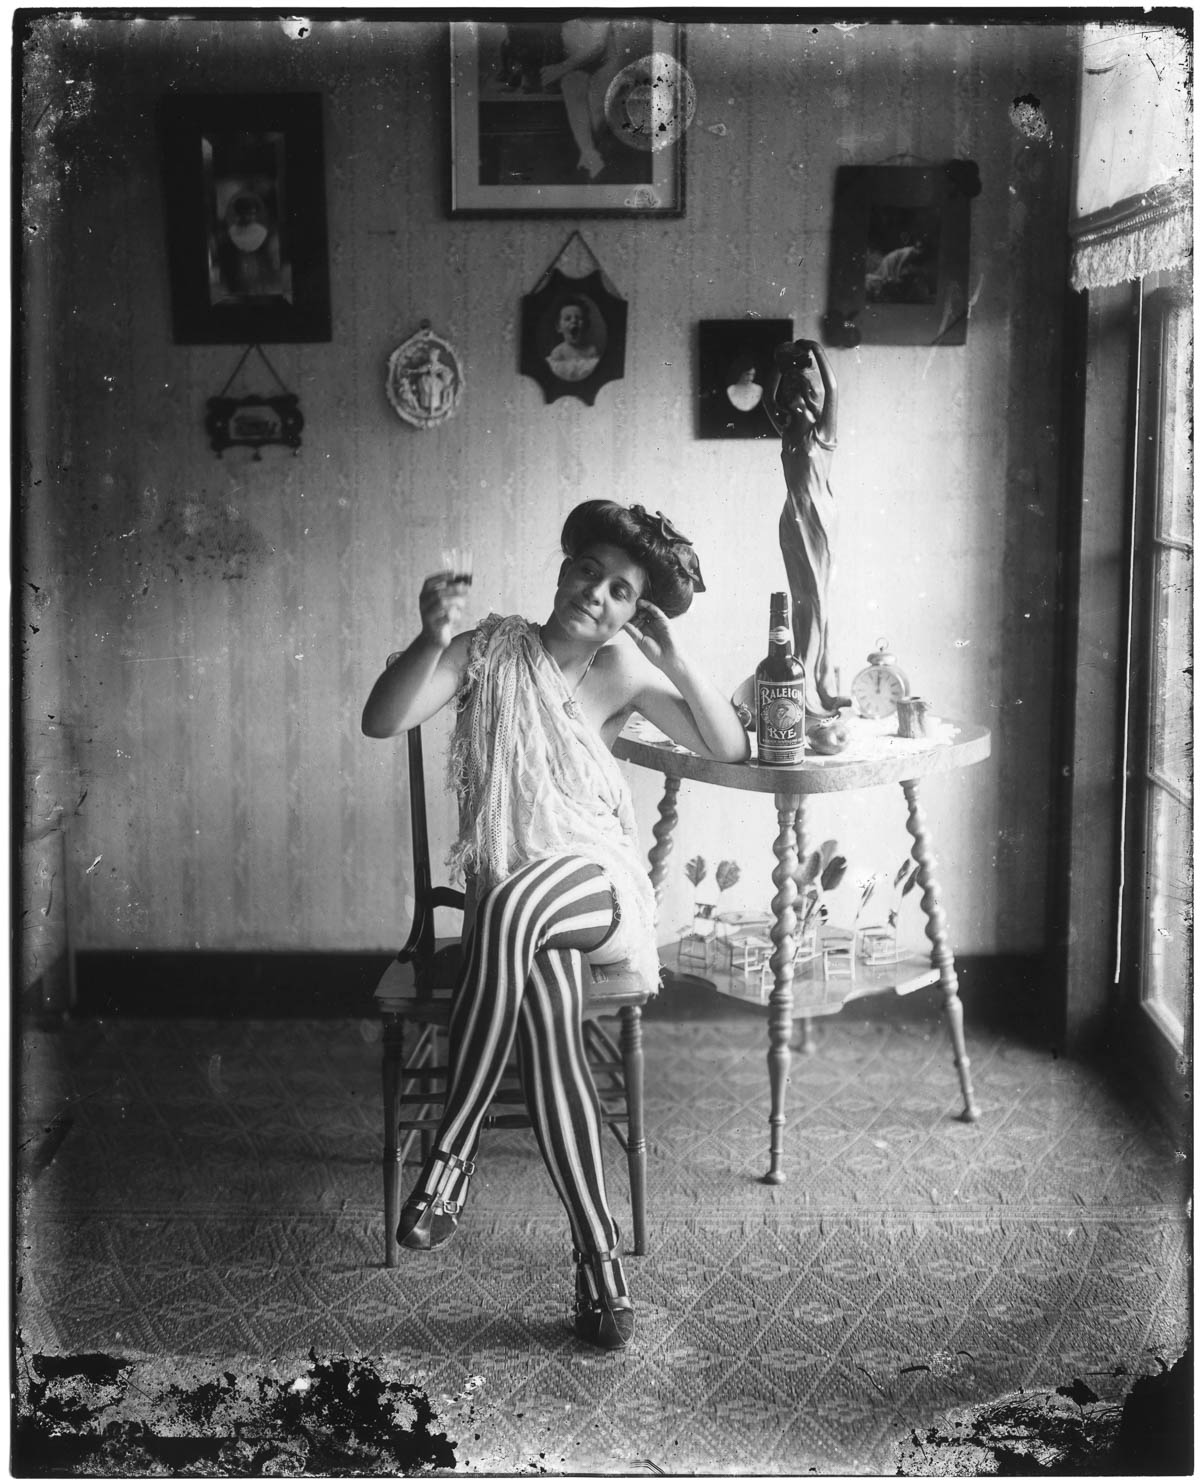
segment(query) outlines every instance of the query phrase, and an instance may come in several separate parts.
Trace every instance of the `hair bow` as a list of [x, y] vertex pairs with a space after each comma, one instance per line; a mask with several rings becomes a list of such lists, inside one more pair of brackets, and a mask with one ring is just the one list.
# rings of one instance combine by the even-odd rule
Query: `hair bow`
[[636, 504], [630, 507], [633, 515], [672, 547], [672, 552], [681, 570], [691, 583], [695, 591], [703, 593], [706, 589], [701, 573], [698, 557], [688, 537], [682, 534], [660, 510], [651, 517], [642, 505]]

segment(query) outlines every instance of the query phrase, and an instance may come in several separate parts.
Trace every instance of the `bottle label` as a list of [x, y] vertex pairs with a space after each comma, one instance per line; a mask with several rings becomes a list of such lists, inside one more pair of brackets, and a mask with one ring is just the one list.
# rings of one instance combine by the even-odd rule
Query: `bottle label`
[[806, 743], [804, 727], [805, 713], [804, 687], [789, 681], [778, 683], [760, 679], [757, 683], [757, 715], [758, 759], [763, 762], [778, 764], [793, 764], [803, 760]]
[[790, 644], [792, 637], [791, 631], [787, 626], [782, 625], [773, 627], [769, 631], [769, 642], [781, 647]]

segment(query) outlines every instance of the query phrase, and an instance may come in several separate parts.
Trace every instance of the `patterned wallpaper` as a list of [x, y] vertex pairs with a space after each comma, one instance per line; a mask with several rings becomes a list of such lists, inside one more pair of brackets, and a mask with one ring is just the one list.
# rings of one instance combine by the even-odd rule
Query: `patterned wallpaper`
[[[272, 19], [38, 19], [25, 52], [28, 437], [21, 481], [27, 762], [68, 803], [63, 870], [68, 927], [75, 947], [372, 949], [393, 944], [405, 929], [409, 881], [404, 746], [360, 735], [360, 706], [385, 655], [413, 635], [419, 582], [447, 544], [475, 550], [477, 612], [547, 609], [561, 518], [578, 499], [609, 494], [662, 508], [698, 542], [709, 587], [685, 622], [688, 641], [729, 691], [751, 670], [765, 643], [767, 594], [783, 575], [775, 529], [784, 489], [772, 444], [695, 438], [697, 323], [706, 318], [793, 316], [797, 333], [816, 334], [828, 277], [834, 170], [840, 164], [974, 158], [984, 183], [972, 213], [971, 323], [964, 349], [869, 348], [835, 352], [843, 406], [834, 480], [843, 513], [833, 607], [837, 656], [848, 676], [885, 633], [938, 708], [994, 727], [994, 759], [926, 787], [955, 944], [970, 951], [1037, 950], [1046, 936], [1061, 346], [1075, 59], [1073, 31], [1045, 26], [694, 24], [687, 35], [698, 108], [687, 139], [687, 212], [682, 220], [447, 219], [444, 209], [449, 127], [444, 25], [430, 22], [319, 19], [297, 40]], [[166, 87], [183, 91], [320, 91], [324, 98], [334, 340], [267, 349], [306, 417], [302, 449], [211, 454], [203, 430], [204, 401], [227, 381], [239, 350], [172, 343], [154, 107]], [[626, 374], [588, 406], [571, 397], [551, 403], [517, 369], [518, 306], [577, 225], [630, 308]], [[768, 903], [774, 814], [769, 796], [698, 796], [685, 789], [676, 856], [737, 857], [744, 875], [729, 904]], [[457, 417], [427, 433], [400, 422], [383, 392], [387, 354], [426, 319], [460, 351], [468, 387]], [[896, 867], [908, 844], [899, 789], [814, 806], [813, 832], [841, 838], [855, 873]], [[450, 842], [437, 722], [427, 744], [435, 853]], [[663, 912], [664, 937], [686, 916], [691, 896], [677, 869]], [[650, 777], [633, 779], [648, 838], [658, 791]], [[1045, 127], [1034, 130], [1013, 100], [1034, 98]]]

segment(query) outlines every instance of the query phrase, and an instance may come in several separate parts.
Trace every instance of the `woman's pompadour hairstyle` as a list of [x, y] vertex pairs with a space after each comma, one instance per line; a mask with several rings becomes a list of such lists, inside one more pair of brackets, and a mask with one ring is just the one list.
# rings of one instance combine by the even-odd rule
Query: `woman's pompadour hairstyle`
[[695, 592], [705, 590], [696, 553], [688, 540], [658, 511], [651, 517], [640, 504], [628, 508], [614, 501], [597, 499], [584, 502], [572, 509], [563, 526], [561, 544], [564, 555], [573, 559], [592, 544], [610, 544], [623, 550], [649, 574], [650, 590], [643, 595], [671, 619], [687, 612]]

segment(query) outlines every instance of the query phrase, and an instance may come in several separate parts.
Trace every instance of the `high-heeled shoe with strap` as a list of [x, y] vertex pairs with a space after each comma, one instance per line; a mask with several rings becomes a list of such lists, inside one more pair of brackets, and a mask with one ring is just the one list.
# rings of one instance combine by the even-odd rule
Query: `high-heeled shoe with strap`
[[[470, 1176], [475, 1172], [474, 1162], [434, 1149], [423, 1169], [417, 1185], [419, 1193], [415, 1193], [402, 1205], [397, 1230], [398, 1243], [410, 1249], [429, 1250], [444, 1244], [456, 1232], [459, 1216], [464, 1204]], [[443, 1172], [433, 1189], [428, 1189], [433, 1164], [442, 1164]], [[456, 1197], [450, 1199], [445, 1192], [453, 1185]]]
[[[603, 1348], [612, 1350], [626, 1347], [634, 1334], [635, 1318], [632, 1302], [626, 1292], [618, 1245], [615, 1250], [590, 1253], [575, 1250], [576, 1272], [574, 1319], [574, 1332], [580, 1339]], [[604, 1268], [607, 1264], [611, 1270], [611, 1282], [606, 1282]]]

